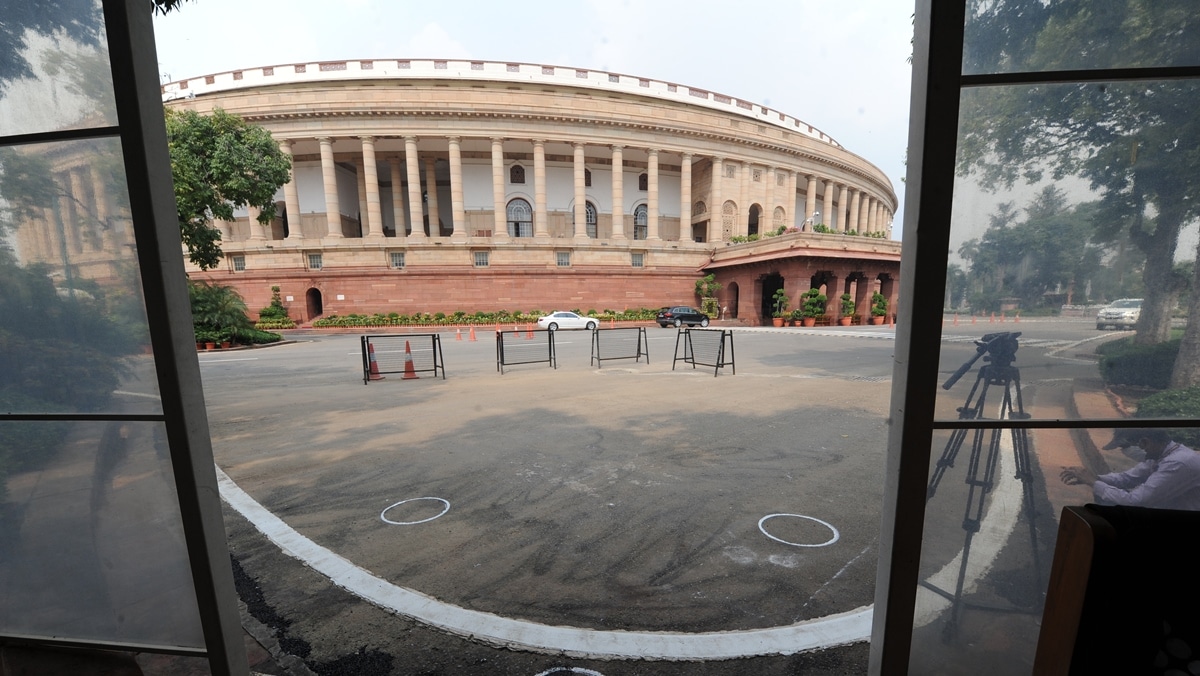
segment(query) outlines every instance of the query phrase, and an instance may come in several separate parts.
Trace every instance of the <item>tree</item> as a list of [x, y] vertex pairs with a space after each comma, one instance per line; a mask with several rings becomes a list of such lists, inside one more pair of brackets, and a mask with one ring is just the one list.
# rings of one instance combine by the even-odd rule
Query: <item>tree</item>
[[214, 218], [232, 220], [235, 207], [251, 206], [260, 209], [258, 221], [266, 225], [275, 217], [274, 195], [290, 178], [290, 162], [266, 130], [243, 122], [241, 118], [216, 108], [211, 115], [169, 109], [165, 112], [174, 187], [182, 239], [188, 250], [189, 259], [204, 271], [216, 267], [221, 261], [220, 232], [211, 225]]
[[[1098, 237], [1114, 239], [1122, 232], [1147, 257], [1143, 272], [1145, 295], [1136, 341], [1145, 345], [1167, 340], [1173, 306], [1187, 283], [1173, 263], [1180, 230], [1200, 214], [1200, 184], [1195, 179], [1196, 149], [1200, 144], [1200, 119], [1193, 110], [1200, 97], [1200, 83], [1184, 79], [1111, 83], [1070, 83], [970, 89], [963, 98], [959, 173], [976, 175], [983, 186], [1011, 186], [1019, 177], [1033, 183], [1048, 174], [1055, 180], [1071, 175], [1085, 178], [1100, 195]], [[1200, 63], [1200, 15], [1188, 0], [1130, 0], [1106, 2], [1100, 12], [1092, 1], [1074, 0], [1047, 3], [1037, 0], [970, 0], [964, 69], [969, 72], [1072, 70], [1077, 68], [1157, 66]], [[1193, 350], [1181, 349], [1178, 365], [1197, 369], [1194, 374], [1180, 378], [1200, 382], [1200, 305], [1192, 304], [1188, 331]]]

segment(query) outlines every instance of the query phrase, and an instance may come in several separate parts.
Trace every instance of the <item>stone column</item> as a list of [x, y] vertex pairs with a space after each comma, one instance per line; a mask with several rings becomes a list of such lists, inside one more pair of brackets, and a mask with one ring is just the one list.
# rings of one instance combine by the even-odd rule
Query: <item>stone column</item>
[[80, 251], [86, 250], [93, 251], [98, 248], [91, 237], [83, 237], [84, 232], [93, 230], [96, 226], [90, 215], [85, 211], [82, 205], [87, 203], [86, 196], [83, 186], [83, 177], [80, 169], [75, 169], [68, 172], [69, 192], [74, 201], [68, 201], [71, 211], [64, 210], [64, 215], [72, 212], [76, 215], [70, 225], [75, 230], [78, 246]]
[[586, 239], [588, 237], [586, 229], [586, 196], [585, 173], [585, 160], [584, 145], [580, 143], [573, 143], [574, 207], [574, 237]]
[[723, 157], [713, 157], [713, 164], [711, 186], [711, 199], [709, 225], [709, 234], [711, 242], [720, 242], [724, 240], [723, 231], [723, 188], [724, 166]]
[[373, 136], [361, 136], [363, 156], [364, 178], [366, 193], [366, 197], [368, 228], [367, 237], [384, 237], [381, 203], [379, 188], [378, 169]]
[[265, 233], [265, 227], [258, 219], [261, 214], [261, 210], [253, 206], [247, 205], [248, 217], [248, 224], [249, 240], [257, 240], [259, 241], [268, 239]]
[[221, 234], [221, 240], [224, 242], [229, 242], [233, 241], [232, 232], [232, 223], [224, 220], [214, 220], [213, 226], [218, 229]]
[[860, 211], [860, 204], [861, 194], [856, 188], [850, 188], [851, 194], [850, 208], [849, 217], [847, 223], [847, 230], [857, 230], [858, 226]]
[[775, 197], [776, 169], [772, 166], [768, 166], [765, 173], [766, 187], [766, 198], [763, 218], [769, 225], [769, 229], [773, 231], [776, 227], [774, 222], [775, 202]]
[[807, 182], [806, 187], [805, 220], [808, 225], [807, 230], [811, 231], [811, 225], [815, 225], [814, 213], [816, 209], [816, 188], [817, 180], [815, 175], [808, 174], [806, 177]]
[[734, 235], [748, 235], [748, 225], [750, 206], [749, 191], [752, 168], [748, 162], [744, 162], [740, 164], [740, 173], [738, 205], [738, 213], [734, 222]]
[[538, 139], [533, 141], [534, 147], [534, 157], [535, 209], [534, 217], [535, 237], [545, 238], [549, 237], [546, 195], [545, 140]]
[[425, 190], [429, 223], [429, 237], [437, 240], [441, 235], [437, 184], [436, 177], [436, 162], [435, 157], [425, 157]]
[[396, 238], [402, 239], [406, 238], [405, 225], [405, 214], [403, 198], [399, 156], [388, 159], [391, 183], [391, 196], [393, 216]]
[[494, 213], [493, 238], [502, 241], [508, 239], [507, 226], [507, 219], [505, 199], [505, 185], [503, 147], [503, 138], [492, 137], [491, 142], [493, 205]]
[[833, 207], [833, 180], [828, 180], [823, 183], [823, 195], [822, 218], [822, 222], [828, 225], [828, 222], [832, 220], [831, 215]]
[[843, 184], [839, 186], [838, 217], [838, 229], [844, 232], [850, 230], [848, 216], [849, 212], [850, 190], [848, 185]]
[[326, 236], [330, 238], [339, 238], [343, 237], [335, 167], [332, 146], [332, 139], [328, 137], [319, 137], [323, 182], [327, 221], [327, 231]]
[[647, 240], [662, 240], [659, 232], [659, 172], [658, 149], [648, 149], [648, 167]]
[[679, 240], [688, 242], [693, 241], [691, 227], [692, 203], [692, 173], [691, 169], [692, 157], [691, 153], [683, 153], [681, 158], [680, 213]]
[[357, 217], [359, 232], [357, 237], [363, 237], [369, 228], [367, 210], [366, 183], [364, 176], [365, 170], [363, 162], [361, 158], [354, 160], [358, 203], [357, 208]]
[[280, 142], [281, 151], [287, 156], [289, 163], [289, 180], [284, 186], [285, 204], [288, 226], [287, 240], [297, 240], [302, 238], [301, 216], [293, 153], [293, 145], [291, 140], [286, 139]]
[[616, 240], [626, 240], [625, 228], [625, 213], [623, 199], [623, 147], [619, 145], [612, 145], [612, 238]]
[[872, 198], [864, 193], [860, 199], [860, 208], [859, 217], [857, 222], [858, 226], [857, 228], [860, 233], [868, 232], [868, 219], [872, 202]]
[[414, 240], [424, 240], [426, 236], [424, 231], [423, 220], [423, 207], [421, 195], [417, 142], [415, 137], [409, 136], [405, 138], [405, 146], [406, 168], [408, 184], [408, 192], [411, 233], [409, 237]]
[[103, 250], [110, 252], [125, 254], [126, 252], [117, 252], [118, 243], [116, 235], [116, 224], [110, 221], [110, 207], [102, 176], [95, 166], [88, 166], [86, 170], [88, 174], [92, 195], [95, 217], [101, 230], [101, 241]]
[[464, 241], [468, 235], [465, 212], [463, 189], [461, 149], [461, 137], [449, 137], [449, 154], [451, 189], [451, 201], [453, 222], [452, 227], [452, 240], [457, 241]]
[[787, 217], [787, 221], [790, 227], [797, 227], [797, 222], [796, 200], [797, 192], [797, 185], [798, 181], [797, 172], [791, 169], [787, 170], [787, 194], [785, 206]]

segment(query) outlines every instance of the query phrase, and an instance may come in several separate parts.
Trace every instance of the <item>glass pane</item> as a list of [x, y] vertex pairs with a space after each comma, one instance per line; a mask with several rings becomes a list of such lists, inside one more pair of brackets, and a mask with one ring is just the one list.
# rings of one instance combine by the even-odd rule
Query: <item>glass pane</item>
[[[1065, 430], [1029, 430], [935, 431], [921, 568], [914, 627], [911, 673], [948, 673], [1030, 674], [1062, 508], [1090, 503], [1125, 504], [1141, 502], [1147, 506], [1200, 509], [1200, 464], [1191, 448], [1149, 440], [1141, 441], [1147, 448], [1097, 449], [1114, 438], [1110, 429]], [[1171, 433], [1174, 438], [1197, 438], [1200, 428], [1186, 428]], [[1147, 461], [1146, 455], [1162, 457], [1156, 464]], [[1099, 489], [1091, 480], [1100, 477]], [[1166, 473], [1175, 477], [1162, 481]]]
[[[1200, 382], [1200, 321], [1187, 321], [1200, 307], [1186, 289], [1194, 284], [1200, 180], [1195, 171], [1194, 149], [1200, 146], [1200, 123], [1192, 112], [1200, 105], [1200, 83], [1192, 79], [1135, 83], [1103, 83], [980, 88], [963, 91], [959, 152], [960, 177], [955, 186], [940, 369], [943, 387], [961, 370], [961, 378], [949, 389], [939, 388], [940, 419], [957, 419], [960, 407], [978, 408], [980, 417], [997, 418], [1003, 403], [1003, 385], [1022, 383], [1022, 398], [1013, 393], [1009, 410], [1037, 418], [1200, 417], [1200, 406], [1157, 393]], [[1065, 393], [1083, 388], [1096, 393], [1096, 405], [1076, 408], [1063, 403]]]
[[0, 23], [0, 136], [116, 125], [115, 99], [100, 2], [85, 0], [78, 2], [46, 2], [39, 0], [17, 0], [5, 4], [4, 19]]
[[0, 249], [0, 328], [0, 400], [6, 413], [114, 412], [155, 414], [161, 412], [153, 359], [149, 352], [148, 326], [121, 163], [120, 143], [114, 139], [89, 140], [0, 148], [0, 203], [6, 206], [0, 228], [11, 248]]
[[1200, 20], [1194, 0], [1111, 0], [1102, 3], [1084, 2], [1030, 2], [1023, 0], [1001, 0], [993, 2], [970, 2], [965, 26], [963, 72], [969, 74], [1086, 69], [1200, 65]]
[[75, 639], [143, 643], [183, 647], [204, 646], [163, 424], [156, 423], [106, 422], [0, 422], [0, 633]]

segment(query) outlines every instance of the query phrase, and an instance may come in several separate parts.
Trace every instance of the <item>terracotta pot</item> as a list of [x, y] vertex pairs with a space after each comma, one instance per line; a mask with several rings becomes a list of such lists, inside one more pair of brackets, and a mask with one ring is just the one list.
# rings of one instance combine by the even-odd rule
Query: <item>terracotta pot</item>
[[884, 323], [885, 317], [881, 316], [872, 316], [870, 319], [871, 324], [876, 325], [880, 325]]
[[229, 341], [224, 341], [220, 344], [222, 349], [227, 349], [231, 347], [231, 342]]
[[806, 317], [802, 319], [803, 326], [807, 327], [811, 327], [815, 326], [816, 318], [812, 317]]
[[772, 322], [774, 327], [782, 327], [784, 322], [784, 318], [778, 317], [776, 318], [772, 318]]
[[842, 326], [851, 326], [853, 317], [848, 316], [844, 316], [839, 319], [839, 324]]
[[206, 342], [205, 345], [205, 349], [208, 350], [212, 350], [216, 349], [216, 345], [215, 342]]

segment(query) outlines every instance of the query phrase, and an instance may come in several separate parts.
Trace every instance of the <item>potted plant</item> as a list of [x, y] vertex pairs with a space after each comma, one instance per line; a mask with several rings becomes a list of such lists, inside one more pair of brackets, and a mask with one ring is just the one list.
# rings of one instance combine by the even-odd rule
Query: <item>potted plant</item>
[[773, 295], [773, 325], [777, 327], [783, 326], [784, 321], [787, 316], [788, 302], [788, 298], [786, 292], [783, 288], [778, 288]]
[[871, 323], [878, 325], [883, 323], [888, 311], [888, 301], [886, 297], [879, 292], [875, 292], [872, 297], [871, 302]]
[[810, 327], [815, 325], [817, 318], [824, 316], [827, 302], [827, 296], [821, 293], [818, 288], [810, 288], [801, 296], [804, 326]]
[[695, 293], [700, 298], [701, 306], [701, 312], [707, 314], [711, 317], [719, 317], [719, 307], [717, 298], [717, 294], [723, 286], [715, 280], [715, 275], [710, 273], [701, 279], [695, 282]]
[[803, 325], [803, 311], [801, 308], [797, 308], [792, 310], [789, 316], [791, 325], [799, 327]]
[[855, 304], [851, 294], [845, 293], [840, 296], [841, 304], [841, 316], [839, 320], [840, 325], [845, 326], [851, 325], [855, 311]]

